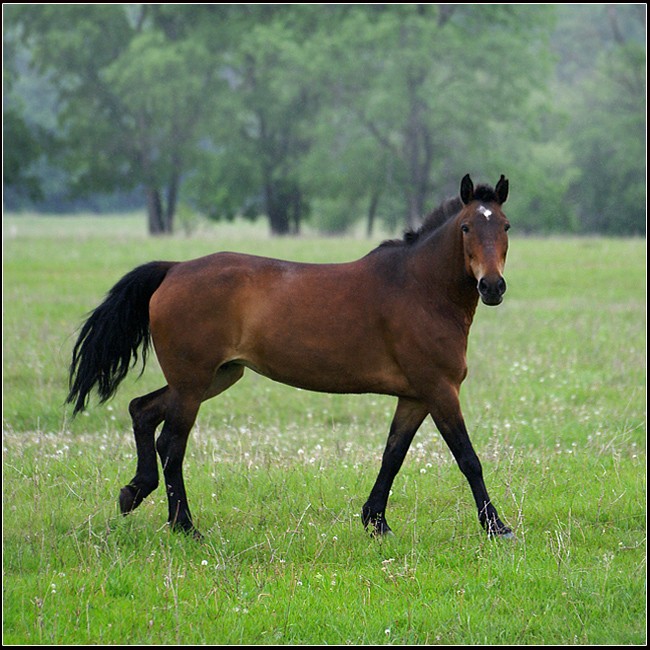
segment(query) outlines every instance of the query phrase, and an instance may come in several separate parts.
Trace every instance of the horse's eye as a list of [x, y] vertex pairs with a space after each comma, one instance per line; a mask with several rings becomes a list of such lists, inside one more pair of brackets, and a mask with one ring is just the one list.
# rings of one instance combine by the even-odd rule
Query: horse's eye
[[468, 233], [469, 231], [470, 230], [468, 225], [467, 224], [463, 224], [462, 226], [461, 224], [461, 231], [464, 233]]

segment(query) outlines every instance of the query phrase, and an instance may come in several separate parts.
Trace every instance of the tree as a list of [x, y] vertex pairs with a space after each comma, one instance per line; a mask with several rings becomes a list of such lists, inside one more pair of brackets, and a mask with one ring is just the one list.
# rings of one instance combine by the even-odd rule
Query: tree
[[205, 40], [193, 37], [190, 9], [201, 12], [198, 6], [150, 5], [16, 5], [6, 18], [21, 29], [23, 41], [29, 48], [33, 63], [42, 74], [47, 74], [59, 93], [59, 148], [49, 150], [50, 157], [72, 174], [71, 189], [76, 196], [142, 186], [146, 194], [150, 233], [171, 232], [182, 173], [192, 164], [192, 155], [201, 134], [200, 122], [211, 109], [210, 99], [215, 95], [215, 64]]
[[309, 127], [315, 119], [318, 106], [318, 91], [309, 82], [306, 72], [303, 43], [315, 26], [308, 18], [315, 10], [306, 6], [267, 6], [238, 8], [232, 18], [238, 25], [238, 44], [231, 51], [224, 73], [229, 82], [229, 92], [220, 99], [218, 116], [212, 124], [210, 142], [199, 173], [192, 183], [194, 199], [215, 218], [229, 218], [241, 212], [254, 217], [261, 213], [268, 217], [271, 233], [281, 235], [298, 232], [301, 221], [309, 211], [308, 201], [300, 182], [299, 171], [304, 155], [310, 150], [312, 139]]
[[[595, 5], [576, 9], [576, 18], [596, 29], [600, 35], [601, 48], [587, 65], [571, 75], [570, 112], [573, 117], [568, 126], [569, 141], [580, 175], [567, 194], [569, 202], [576, 207], [582, 230], [617, 235], [644, 234], [646, 229], [646, 81], [645, 8], [640, 5]], [[585, 12], [591, 12], [591, 20], [585, 21]]]
[[[179, 196], [212, 218], [266, 217], [275, 234], [296, 233], [306, 218], [327, 232], [340, 232], [364, 213], [369, 233], [377, 219], [412, 227], [439, 201], [457, 192], [459, 178], [466, 173], [489, 181], [506, 172], [515, 189], [508, 205], [525, 231], [582, 229], [621, 233], [644, 232], [645, 166], [645, 24], [634, 17], [641, 5], [9, 5], [5, 12], [5, 87], [14, 63], [6, 48], [18, 37], [47, 94], [45, 103], [24, 86], [4, 99], [5, 184], [16, 189], [49, 192], [54, 175], [77, 195], [144, 189], [151, 233], [170, 232]], [[38, 103], [56, 115], [56, 121], [35, 119]], [[554, 80], [549, 55], [551, 38], [559, 59]], [[48, 178], [37, 176], [47, 153]], [[555, 12], [561, 17], [554, 31]]]
[[[550, 70], [545, 53], [542, 27], [549, 25], [550, 13], [530, 5], [358, 5], [343, 17], [335, 33], [321, 33], [321, 47], [328, 48], [327, 67], [323, 74], [336, 107], [330, 113], [332, 119], [363, 126], [387, 156], [369, 157], [367, 165], [381, 164], [385, 170], [371, 175], [374, 187], [379, 182], [402, 195], [407, 226], [414, 227], [426, 212], [431, 195], [443, 196], [447, 191], [456, 191], [459, 176], [466, 172], [485, 173], [493, 156], [489, 150], [495, 123], [522, 119], [522, 111], [532, 90], [544, 84]], [[355, 139], [349, 138], [349, 146], [356, 147]], [[352, 119], [340, 119], [343, 112]]]
[[[40, 180], [33, 170], [34, 163], [40, 159], [44, 151], [45, 144], [48, 140], [48, 135], [45, 130], [38, 125], [29, 125], [23, 115], [22, 107], [10, 102], [4, 107], [3, 116], [3, 185], [10, 187], [19, 195], [24, 195], [35, 201], [42, 197], [42, 190]], [[11, 74], [4, 74], [5, 98], [11, 85]]]

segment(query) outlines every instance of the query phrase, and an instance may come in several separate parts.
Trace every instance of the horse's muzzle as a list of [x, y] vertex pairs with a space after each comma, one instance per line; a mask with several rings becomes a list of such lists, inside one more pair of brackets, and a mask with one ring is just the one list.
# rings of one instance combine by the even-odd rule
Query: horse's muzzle
[[484, 276], [479, 280], [477, 288], [484, 304], [491, 306], [499, 305], [503, 301], [503, 296], [506, 290], [506, 283], [503, 276], [499, 276], [495, 281], [488, 281]]

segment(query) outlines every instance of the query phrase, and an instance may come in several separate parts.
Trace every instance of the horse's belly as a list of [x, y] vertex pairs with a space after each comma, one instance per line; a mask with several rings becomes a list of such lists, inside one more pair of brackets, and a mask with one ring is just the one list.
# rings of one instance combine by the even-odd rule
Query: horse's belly
[[243, 358], [243, 363], [260, 374], [276, 381], [308, 390], [336, 393], [383, 393], [404, 395], [409, 393], [409, 384], [397, 365], [384, 353], [365, 342], [323, 340], [306, 342], [288, 341], [277, 344], [267, 339], [259, 342], [257, 348]]

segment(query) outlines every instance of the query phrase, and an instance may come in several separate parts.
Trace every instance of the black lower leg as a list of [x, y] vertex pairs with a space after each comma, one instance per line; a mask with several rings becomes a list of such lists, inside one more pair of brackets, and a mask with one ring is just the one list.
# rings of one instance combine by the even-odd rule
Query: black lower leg
[[438, 423], [438, 428], [451, 450], [458, 464], [459, 468], [468, 481], [477, 506], [479, 521], [489, 535], [512, 536], [512, 532], [500, 519], [496, 509], [490, 499], [484, 482], [482, 467], [479, 459], [473, 448], [462, 418], [451, 427], [445, 422]]
[[182, 468], [188, 437], [198, 409], [192, 410], [190, 415], [167, 415], [161, 434], [156, 443], [156, 448], [162, 464], [168, 503], [168, 522], [173, 529], [192, 533], [198, 535], [193, 523], [186, 494]]
[[157, 488], [159, 482], [157, 460], [154, 439], [156, 429], [165, 414], [161, 398], [168, 388], [163, 388], [146, 396], [134, 399], [130, 404], [129, 409], [132, 419], [137, 455], [137, 462], [136, 473], [132, 480], [120, 491], [119, 499], [120, 511], [124, 514], [131, 512], [152, 492]]
[[459, 467], [467, 479], [471, 489], [477, 506], [479, 522], [489, 535], [506, 536], [511, 536], [512, 532], [499, 518], [496, 508], [492, 503], [489, 496], [484, 482], [481, 464], [473, 449], [468, 449], [465, 454], [457, 459]]
[[367, 500], [362, 509], [362, 520], [364, 527], [371, 530], [374, 534], [381, 535], [390, 534], [391, 530], [386, 520], [385, 512], [391, 487], [395, 477], [400, 469], [415, 433], [426, 416], [427, 410], [423, 404], [417, 401], [408, 399], [400, 399], [391, 427], [386, 447], [383, 455], [381, 468], [375, 483]]

